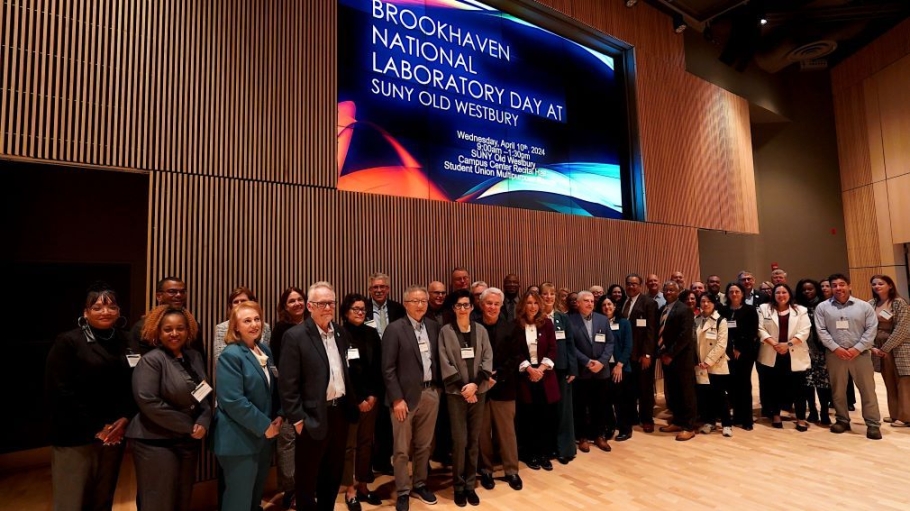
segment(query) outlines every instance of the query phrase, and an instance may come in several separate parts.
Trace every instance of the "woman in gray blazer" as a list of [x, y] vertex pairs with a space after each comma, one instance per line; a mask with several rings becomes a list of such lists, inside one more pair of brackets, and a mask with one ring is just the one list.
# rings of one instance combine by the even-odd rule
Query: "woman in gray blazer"
[[201, 439], [207, 434], [212, 416], [210, 398], [211, 388], [206, 381], [205, 367], [201, 354], [189, 348], [189, 343], [198, 333], [198, 324], [190, 312], [185, 309], [162, 305], [147, 313], [142, 335], [143, 340], [158, 347], [142, 357], [133, 373], [133, 394], [140, 411], [130, 423], [125, 436], [131, 438], [137, 479], [137, 500], [143, 511], [189, 511]]
[[474, 490], [479, 451], [479, 437], [482, 425], [485, 405], [485, 394], [494, 382], [491, 377], [493, 358], [493, 352], [486, 330], [469, 318], [473, 307], [470, 292], [466, 290], [460, 290], [454, 293], [454, 305], [455, 321], [447, 324], [439, 331], [439, 356], [440, 370], [445, 389], [450, 417], [453, 446], [453, 483], [456, 505], [463, 507], [469, 502], [473, 505], [479, 505], [479, 498]]

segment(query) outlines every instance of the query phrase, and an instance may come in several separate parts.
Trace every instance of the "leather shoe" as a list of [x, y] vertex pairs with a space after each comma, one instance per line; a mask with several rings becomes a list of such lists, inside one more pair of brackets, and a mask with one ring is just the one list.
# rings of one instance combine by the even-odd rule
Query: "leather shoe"
[[560, 464], [565, 465], [569, 464], [574, 458], [575, 457], [557, 457], [557, 460]]
[[553, 466], [549, 459], [545, 457], [541, 457], [543, 458], [539, 458], [540, 467], [547, 471], [551, 471], [553, 470]]
[[466, 495], [468, 503], [473, 506], [477, 506], [481, 503], [479, 497], [474, 489], [466, 492]]
[[879, 426], [867, 426], [866, 438], [873, 440], [882, 440], [882, 435]]
[[691, 439], [695, 437], [695, 432], [693, 431], [689, 431], [683, 430], [677, 434], [676, 439], [678, 441], [686, 441]]
[[540, 461], [538, 458], [534, 457], [534, 458], [529, 459], [526, 464], [527, 464], [528, 468], [532, 469], [533, 470], [539, 470], [541, 467]]
[[488, 490], [492, 490], [495, 486], [495, 481], [492, 474], [488, 473], [480, 474], [480, 483], [482, 487]]
[[454, 494], [454, 503], [459, 507], [467, 507], [467, 494], [463, 491], [456, 491]]
[[632, 434], [633, 433], [630, 432], [626, 433], [621, 433], [614, 438], [618, 442], [622, 442], [627, 440], [631, 438]]
[[581, 439], [578, 444], [578, 448], [580, 452], [586, 453], [590, 452], [590, 443], [585, 439]]
[[361, 511], [361, 505], [355, 496], [354, 498], [345, 498], [345, 502], [347, 506], [348, 511]]
[[670, 425], [660, 427], [658, 431], [665, 433], [678, 433], [684, 431], [682, 427], [678, 425], [672, 424], [668, 424]]
[[654, 424], [652, 423], [645, 423], [647, 424], [642, 424], [642, 428], [644, 433], [653, 433], [654, 429]]
[[372, 505], [377, 506], [382, 505], [382, 500], [374, 491], [369, 491], [365, 493], [357, 491], [357, 500], [361, 502], [365, 502]]
[[510, 487], [514, 490], [518, 491], [522, 490], [523, 486], [523, 482], [518, 474], [512, 474], [514, 475], [507, 476], [507, 480]]
[[409, 495], [399, 495], [397, 498], [395, 507], [396, 511], [409, 511]]
[[830, 427], [830, 431], [833, 433], [839, 434], [843, 433], [847, 431], [851, 431], [851, 427], [849, 423], [838, 421]]
[[605, 432], [603, 436], [607, 441], [612, 440], [615, 434], [615, 430], [614, 428], [610, 428], [605, 431]]
[[606, 452], [610, 452], [612, 450], [610, 445], [608, 443], [607, 439], [603, 437], [599, 437], [595, 439], [595, 445], [602, 450]]

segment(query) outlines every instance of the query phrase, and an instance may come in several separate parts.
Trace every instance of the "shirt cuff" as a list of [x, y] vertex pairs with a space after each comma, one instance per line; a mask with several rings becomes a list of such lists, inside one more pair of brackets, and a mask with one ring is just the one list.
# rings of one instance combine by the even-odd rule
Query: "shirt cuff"
[[549, 359], [550, 358], [545, 357], [542, 361], [541, 363], [542, 365], [546, 365], [552, 370], [555, 366], [554, 362]]
[[531, 364], [528, 360], [524, 360], [519, 366], [519, 372], [524, 372]]

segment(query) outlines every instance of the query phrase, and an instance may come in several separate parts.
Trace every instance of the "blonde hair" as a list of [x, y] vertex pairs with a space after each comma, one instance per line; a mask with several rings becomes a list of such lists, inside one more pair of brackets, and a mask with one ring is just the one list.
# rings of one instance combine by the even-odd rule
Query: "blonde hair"
[[[228, 345], [241, 342], [242, 340], [237, 332], [238, 320], [238, 314], [241, 310], [248, 309], [254, 310], [259, 315], [261, 321], [262, 315], [262, 311], [260, 305], [256, 302], [251, 300], [243, 302], [233, 309], [230, 317], [227, 331], [225, 335], [225, 344]], [[262, 330], [260, 330], [260, 339], [262, 334]]]

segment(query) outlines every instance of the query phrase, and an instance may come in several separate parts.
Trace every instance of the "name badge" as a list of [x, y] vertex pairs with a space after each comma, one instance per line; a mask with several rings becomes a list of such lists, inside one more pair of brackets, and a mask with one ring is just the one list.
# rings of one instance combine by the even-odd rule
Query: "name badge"
[[475, 358], [474, 349], [475, 348], [469, 347], [465, 348], [461, 348], [461, 355], [462, 359], [471, 359]]
[[605, 343], [606, 341], [606, 335], [603, 333], [597, 333], [595, 336], [595, 342], [600, 343]]
[[373, 328], [377, 328], [376, 320], [374, 319], [370, 320], [364, 322], [365, 325]]
[[426, 342], [419, 342], [419, 346], [421, 353], [428, 353], [429, 351], [429, 344]]
[[126, 359], [128, 363], [130, 368], [135, 368], [141, 358], [141, 355], [137, 354], [127, 354]]
[[555, 332], [555, 336], [556, 340], [565, 340], [566, 338], [566, 334], [564, 330], [558, 330]]
[[647, 320], [645, 319], [637, 319], [636, 322], [636, 327], [646, 327], [647, 325]]
[[892, 318], [893, 316], [892, 312], [888, 310], [884, 309], [879, 313], [879, 316], [883, 319], [888, 320]]
[[349, 360], [357, 360], [360, 358], [359, 355], [359, 349], [357, 348], [349, 348], [347, 354], [348, 361]]
[[192, 395], [196, 401], [201, 403], [212, 391], [212, 387], [204, 380], [199, 384], [197, 385], [195, 389], [192, 393]]
[[845, 330], [849, 329], [849, 321], [845, 320], [840, 320], [836, 321], [836, 329], [841, 330]]
[[616, 331], [618, 331], [620, 327], [619, 328], [619, 324], [615, 323], [614, 323], [610, 325], [611, 330]]
[[727, 322], [728, 328], [737, 328], [737, 323], [735, 320], [731, 320]]
[[706, 338], [709, 339], [717, 339], [717, 334], [716, 330], [711, 329], [713, 330], [708, 330], [706, 333]]

